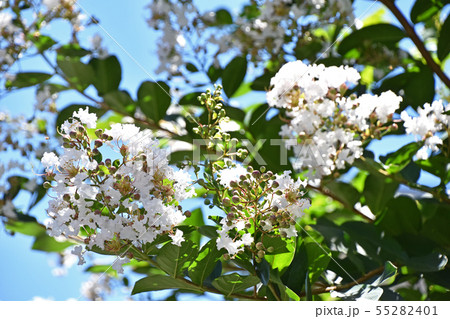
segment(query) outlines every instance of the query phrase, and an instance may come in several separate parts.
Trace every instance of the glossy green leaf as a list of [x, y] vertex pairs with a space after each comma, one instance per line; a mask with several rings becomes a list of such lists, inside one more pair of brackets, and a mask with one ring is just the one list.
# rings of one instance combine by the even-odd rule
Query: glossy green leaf
[[385, 163], [388, 167], [387, 170], [391, 173], [395, 173], [400, 171], [407, 166], [417, 152], [422, 146], [422, 143], [412, 142], [402, 147], [396, 151], [392, 153], [387, 154], [387, 159]]
[[11, 219], [5, 224], [5, 228], [10, 231], [17, 232], [26, 235], [30, 236], [37, 237], [46, 233], [46, 230], [44, 226], [36, 222], [27, 222], [15, 221]]
[[410, 268], [415, 271], [420, 272], [434, 272], [439, 271], [444, 269], [448, 262], [448, 257], [443, 254], [437, 252], [433, 252], [427, 255], [415, 257], [410, 258], [406, 264]]
[[155, 122], [159, 122], [166, 114], [166, 112], [169, 107], [171, 103], [170, 89], [168, 85], [162, 81], [154, 82], [147, 81], [143, 82], [139, 88], [137, 95], [139, 104], [142, 111], [147, 117]]
[[215, 12], [216, 25], [225, 25], [232, 24], [233, 22], [233, 20], [231, 14], [225, 9], [220, 9]]
[[242, 57], [236, 57], [226, 66], [223, 72], [222, 77], [222, 85], [224, 91], [228, 97], [232, 97], [237, 90], [241, 85], [245, 77], [247, 69], [247, 62], [246, 58]]
[[55, 40], [48, 36], [44, 35], [35, 36], [30, 34], [26, 37], [33, 42], [39, 52], [43, 52], [47, 50], [57, 43]]
[[416, 0], [411, 10], [410, 15], [411, 21], [415, 24], [419, 22], [423, 22], [429, 19], [439, 11], [443, 6], [443, 1], [437, 0]]
[[83, 48], [78, 44], [76, 43], [71, 43], [63, 45], [57, 49], [58, 59], [64, 59], [65, 57], [78, 58], [78, 59], [90, 53], [90, 51]]
[[173, 244], [170, 242], [164, 245], [159, 251], [156, 260], [162, 270], [163, 270], [170, 275], [175, 276], [179, 275], [183, 269], [187, 269], [197, 256], [198, 252], [197, 246], [191, 241], [187, 240], [181, 243], [181, 247]]
[[144, 292], [161, 290], [168, 289], [177, 289], [190, 290], [198, 292], [201, 292], [201, 289], [192, 284], [190, 284], [181, 279], [177, 279], [169, 276], [163, 275], [153, 275], [144, 278], [137, 281], [134, 286], [131, 294], [133, 295]]
[[243, 291], [258, 284], [261, 281], [255, 276], [243, 276], [236, 273], [232, 273], [227, 275], [221, 276], [215, 279], [212, 284], [214, 287], [226, 295], [229, 296], [234, 293], [242, 292]]
[[8, 88], [22, 88], [36, 85], [41, 83], [49, 79], [54, 75], [52, 74], [45, 73], [39, 72], [22, 72], [20, 73], [15, 74], [14, 79], [10, 80], [11, 79], [6, 80], [5, 87]]
[[353, 207], [356, 203], [360, 201], [361, 194], [351, 185], [343, 182], [337, 181], [332, 181], [330, 182], [325, 184], [325, 187], [330, 190], [332, 194], [334, 194], [344, 201], [348, 206]]
[[215, 239], [212, 239], [207, 243], [203, 246], [194, 262], [190, 265], [189, 270], [189, 276], [193, 282], [202, 286], [205, 280], [212, 272], [216, 266], [216, 263], [220, 258], [222, 254], [218, 251]]
[[94, 79], [93, 84], [97, 90], [99, 95], [101, 96], [109, 92], [117, 90], [120, 84], [122, 76], [122, 72], [120, 63], [116, 56], [110, 56], [101, 59], [99, 58], [93, 58], [89, 61], [89, 65], [93, 68], [95, 78]]

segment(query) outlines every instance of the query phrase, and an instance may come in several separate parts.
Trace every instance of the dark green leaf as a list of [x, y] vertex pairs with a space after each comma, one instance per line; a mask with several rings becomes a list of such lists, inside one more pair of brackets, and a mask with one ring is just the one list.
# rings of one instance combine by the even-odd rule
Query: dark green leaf
[[373, 214], [377, 215], [382, 211], [386, 204], [394, 195], [398, 187], [398, 183], [388, 178], [382, 177], [375, 175], [371, 174], [366, 178], [365, 183], [365, 187], [363, 193], [365, 197], [366, 203], [369, 207]]
[[211, 65], [208, 70], [207, 73], [208, 76], [213, 83], [217, 81], [220, 76], [221, 76], [223, 71], [220, 67], [220, 66], [216, 68], [214, 65]]
[[222, 83], [224, 91], [228, 97], [232, 97], [237, 90], [239, 88], [245, 77], [247, 69], [247, 61], [245, 57], [236, 57], [226, 66], [223, 72], [222, 77]]
[[409, 234], [417, 234], [420, 230], [422, 222], [421, 214], [415, 201], [409, 197], [405, 196], [401, 196], [392, 199], [387, 203], [385, 212], [384, 212], [378, 225], [392, 235], [396, 236], [404, 233]]
[[111, 91], [103, 95], [104, 102], [113, 110], [122, 113], [134, 114], [136, 108], [136, 104], [133, 100], [130, 95], [127, 91]]
[[198, 97], [203, 93], [201, 92], [192, 92], [185, 95], [179, 100], [178, 104], [182, 105], [186, 105], [201, 106], [201, 104], [198, 99]]
[[387, 154], [387, 159], [385, 164], [389, 166], [387, 170], [391, 173], [395, 173], [400, 171], [407, 166], [417, 152], [422, 146], [422, 143], [412, 142], [402, 147], [396, 151], [392, 153]]
[[397, 273], [397, 267], [393, 265], [389, 260], [385, 264], [384, 269], [382, 274], [371, 283], [371, 285], [375, 286], [379, 286], [383, 285], [388, 284], [393, 281], [393, 280]]
[[176, 289], [191, 290], [201, 292], [201, 289], [180, 279], [177, 279], [169, 276], [161, 275], [152, 275], [139, 280], [135, 284], [131, 294], [133, 295], [139, 293], [143, 292], [160, 290], [169, 289]]
[[160, 120], [164, 118], [165, 114], [171, 103], [170, 89], [168, 85], [162, 81], [154, 82], [147, 81], [142, 83], [138, 91], [138, 100], [140, 107], [142, 111], [147, 117], [155, 122], [159, 122]]
[[186, 65], [186, 69], [191, 72], [197, 72], [199, 71], [197, 67], [193, 64], [191, 63], [187, 63]]
[[26, 182], [28, 182], [28, 178], [20, 176], [9, 176], [8, 179], [9, 188], [5, 195], [3, 199], [8, 200], [13, 200], [18, 194], [23, 187]]
[[122, 76], [122, 72], [120, 63], [116, 56], [109, 56], [102, 59], [97, 58], [93, 58], [89, 61], [89, 65], [93, 68], [95, 78], [94, 79], [93, 84], [97, 90], [99, 95], [101, 96], [109, 92], [117, 90], [120, 84]]
[[237, 273], [232, 273], [227, 275], [221, 276], [215, 279], [212, 284], [214, 287], [226, 295], [229, 296], [234, 293], [240, 292], [258, 284], [261, 281], [255, 276], [242, 276]]
[[182, 225], [185, 225], [196, 226], [194, 231], [190, 234], [188, 238], [199, 246], [200, 242], [201, 234], [197, 231], [199, 227], [204, 225], [203, 213], [201, 208], [198, 208], [191, 211], [191, 216], [187, 218], [183, 221]]
[[353, 207], [356, 203], [360, 201], [361, 194], [351, 185], [343, 182], [337, 181], [332, 181], [330, 182], [325, 184], [325, 187], [330, 190], [332, 194], [336, 195], [345, 202], [348, 206]]
[[352, 33], [343, 39], [338, 48], [339, 54], [343, 55], [352, 49], [360, 47], [363, 43], [368, 41], [373, 42], [378, 42], [386, 44], [394, 43], [398, 42], [405, 37], [404, 31], [397, 27], [393, 25], [389, 24], [374, 24], [376, 25], [371, 25], [352, 32]]
[[441, 9], [442, 7], [441, 1], [427, 0], [416, 0], [413, 7], [412, 8], [410, 14], [411, 21], [415, 24], [419, 22], [423, 22], [429, 19]]
[[71, 44], [66, 44], [57, 49], [58, 57], [59, 55], [58, 59], [64, 59], [64, 57], [80, 58], [90, 53], [91, 52], [81, 47], [79, 44], [75, 43], [69, 43]]
[[193, 282], [202, 286], [205, 280], [212, 272], [216, 266], [216, 262], [218, 261], [222, 254], [217, 249], [216, 243], [215, 239], [212, 239], [202, 247], [197, 257], [194, 261], [189, 268], [189, 276]]
[[233, 22], [231, 14], [225, 9], [220, 9], [215, 12], [216, 23], [218, 25], [225, 25], [232, 24]]
[[419, 167], [428, 172], [436, 176], [440, 177], [443, 184], [447, 184], [450, 180], [450, 168], [448, 159], [443, 153], [431, 157], [426, 160], [418, 160], [415, 162]]
[[433, 272], [441, 270], [446, 266], [448, 262], [448, 257], [440, 253], [434, 252], [427, 255], [418, 257], [413, 257], [409, 259], [406, 265], [413, 270], [419, 272]]
[[5, 228], [9, 230], [10, 231], [21, 233], [25, 235], [36, 237], [37, 237], [46, 233], [46, 230], [44, 226], [36, 222], [27, 222], [15, 221], [10, 219], [5, 225]]
[[6, 89], [7, 88], [22, 88], [31, 86], [42, 83], [43, 82], [49, 79], [53, 76], [52, 74], [37, 72], [22, 72], [24, 73], [19, 73], [15, 74], [15, 78], [12, 80], [7, 80], [5, 84]]
[[256, 78], [251, 85], [251, 89], [257, 91], [265, 91], [269, 90], [271, 78], [275, 75], [269, 72], [265, 72], [264, 74]]
[[181, 243], [181, 247], [173, 244], [170, 242], [164, 245], [160, 250], [157, 256], [156, 260], [162, 270], [163, 270], [170, 275], [175, 276], [179, 275], [183, 269], [187, 268], [194, 260], [197, 256], [198, 252], [197, 247], [192, 241], [187, 240]]
[[264, 259], [261, 259], [263, 260], [259, 263], [256, 263], [255, 266], [256, 273], [261, 280], [261, 282], [265, 285], [267, 285], [269, 283], [270, 277], [270, 272], [271, 268], [268, 262]]
[[95, 83], [95, 76], [92, 67], [78, 60], [67, 58], [59, 59], [57, 61], [58, 66], [64, 74], [70, 83], [75, 89], [79, 91], [83, 91], [91, 84]]

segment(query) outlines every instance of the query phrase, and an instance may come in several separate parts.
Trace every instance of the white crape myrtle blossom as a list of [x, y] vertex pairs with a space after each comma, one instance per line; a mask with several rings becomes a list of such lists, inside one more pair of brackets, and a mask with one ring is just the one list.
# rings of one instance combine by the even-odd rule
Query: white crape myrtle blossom
[[[90, 142], [85, 126], [95, 128], [97, 117], [87, 109], [80, 108], [73, 116], [72, 120], [65, 121], [60, 130], [64, 141], [62, 153], [58, 156], [53, 153], [45, 153], [41, 162], [45, 166], [48, 181], [46, 186], [51, 187], [51, 195], [54, 199], [49, 202], [47, 228], [51, 236], [82, 236], [87, 250], [96, 248], [120, 254], [122, 248], [132, 243], [137, 247], [152, 242], [159, 234], [174, 233], [174, 227], [178, 225], [186, 218], [181, 211], [180, 201], [192, 197], [195, 193], [189, 173], [184, 170], [176, 170], [169, 165], [167, 151], [160, 148], [157, 140], [153, 139], [147, 131], [142, 131], [133, 124], [113, 124], [109, 130], [96, 130], [97, 140]], [[118, 159], [114, 160], [108, 158], [101, 161], [101, 154], [99, 148], [110, 147], [117, 155]], [[83, 246], [76, 246], [72, 252], [80, 257], [80, 264], [84, 263], [83, 255], [85, 251]], [[181, 232], [177, 231], [173, 237], [174, 243], [178, 245], [183, 241]], [[120, 260], [119, 265], [126, 261]]]
[[430, 152], [439, 151], [439, 145], [443, 144], [442, 140], [438, 135], [439, 132], [449, 131], [450, 123], [450, 115], [443, 114], [450, 111], [450, 106], [448, 103], [445, 107], [441, 100], [432, 102], [432, 104], [426, 103], [424, 106], [417, 109], [418, 116], [414, 117], [410, 116], [405, 110], [401, 114], [401, 118], [404, 122], [404, 126], [407, 134], [411, 134], [422, 140], [424, 144], [418, 151], [416, 154], [417, 158], [424, 160], [428, 159]]
[[280, 136], [286, 140], [286, 147], [293, 149], [296, 156], [294, 167], [299, 169], [308, 170], [307, 176], [311, 184], [317, 184], [323, 177], [331, 174], [337, 169], [343, 169], [347, 164], [351, 164], [362, 155], [363, 150], [362, 145], [364, 138], [372, 135], [381, 137], [381, 133], [392, 120], [393, 113], [398, 109], [402, 98], [390, 91], [377, 95], [365, 94], [359, 97], [354, 96], [344, 97], [347, 88], [358, 83], [360, 75], [354, 68], [341, 66], [326, 67], [322, 65], [307, 65], [300, 61], [286, 63], [271, 80], [271, 90], [266, 93], [269, 106], [284, 109], [288, 118], [288, 124], [282, 126]]
[[274, 237], [280, 236], [288, 238], [298, 236], [295, 228], [296, 220], [304, 215], [304, 210], [310, 207], [310, 203], [308, 199], [301, 198], [303, 194], [300, 189], [305, 187], [308, 182], [299, 180], [295, 181], [290, 177], [290, 171], [286, 171], [281, 175], [270, 172], [252, 171], [252, 168], [245, 168], [239, 164], [220, 170], [218, 174], [218, 182], [226, 188], [228, 193], [232, 195], [231, 200], [225, 197], [223, 204], [229, 207], [229, 213], [220, 221], [221, 227], [218, 231], [218, 236], [216, 243], [219, 250], [223, 248], [228, 252], [229, 257], [233, 258], [237, 254], [244, 251], [245, 247], [252, 247], [258, 249], [257, 255], [260, 260], [263, 249], [270, 251], [269, 247], [263, 247], [262, 242], [254, 243], [261, 238], [254, 238], [257, 231], [250, 232], [251, 225], [259, 222], [263, 236]]

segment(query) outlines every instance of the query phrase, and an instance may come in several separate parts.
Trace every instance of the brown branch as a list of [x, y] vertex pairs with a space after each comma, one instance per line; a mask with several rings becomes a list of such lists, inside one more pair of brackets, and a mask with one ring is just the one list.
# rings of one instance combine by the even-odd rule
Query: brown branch
[[424, 44], [415, 31], [413, 26], [409, 24], [406, 18], [401, 12], [395, 4], [393, 0], [380, 0], [394, 15], [398, 20], [400, 22], [409, 38], [413, 41], [415, 45], [420, 52], [423, 57], [426, 61], [428, 66], [441, 80], [449, 89], [450, 87], [450, 80], [445, 74], [441, 68], [434, 60], [430, 54], [426, 49]]
[[[349, 289], [358, 284], [360, 284], [377, 275], [383, 272], [384, 270], [384, 266], [375, 269], [369, 272], [358, 279], [357, 280], [347, 284], [326, 287], [313, 289], [311, 293], [313, 294], [311, 295], [316, 295], [324, 293], [327, 293], [331, 291], [340, 291]], [[303, 297], [305, 296], [305, 292], [301, 292], [298, 296]]]

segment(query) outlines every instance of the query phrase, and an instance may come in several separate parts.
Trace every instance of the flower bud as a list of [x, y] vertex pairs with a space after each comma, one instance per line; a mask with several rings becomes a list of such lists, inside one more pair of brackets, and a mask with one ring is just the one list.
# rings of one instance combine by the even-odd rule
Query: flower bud
[[265, 173], [266, 169], [266, 167], [265, 166], [261, 166], [260, 169], [260, 171], [261, 173]]
[[261, 172], [257, 170], [256, 170], [252, 172], [252, 176], [256, 179], [259, 179], [260, 175], [261, 177]]
[[232, 220], [236, 217], [235, 216], [233, 213], [228, 213], [227, 215], [227, 219], [231, 221]]
[[238, 183], [235, 181], [231, 181], [230, 184], [231, 187], [234, 188], [238, 186]]
[[256, 242], [256, 249], [261, 250], [265, 249], [264, 248], [264, 246], [262, 242], [258, 242], [257, 244]]
[[223, 255], [223, 259], [227, 261], [227, 260], [231, 260], [230, 259], [229, 253], [228, 255], [227, 253]]
[[233, 196], [232, 199], [233, 203], [238, 203], [240, 200], [238, 196]]
[[188, 210], [186, 210], [184, 214], [187, 218], [191, 217], [192, 213]]
[[139, 193], [135, 193], [133, 196], [133, 197], [135, 200], [139, 200], [141, 197]]
[[263, 257], [264, 259], [265, 254], [266, 253], [262, 250], [259, 250], [257, 254], [258, 257], [262, 259]]
[[96, 148], [98, 148], [102, 146], [103, 144], [103, 143], [100, 139], [96, 139], [98, 140], [95, 140], [94, 144]]
[[209, 200], [208, 198], [204, 200], [204, 204], [206, 205], [210, 205], [211, 202], [210, 199]]
[[51, 183], [47, 181], [43, 183], [43, 187], [46, 189], [52, 188], [51, 187]]
[[227, 198], [224, 198], [222, 202], [224, 206], [228, 207], [229, 205], [230, 207], [231, 202], [229, 198], [225, 197]]
[[103, 130], [102, 129], [99, 129], [95, 130], [95, 135], [99, 138], [101, 138], [103, 133]]
[[128, 153], [128, 147], [126, 145], [122, 145], [120, 149], [120, 154], [124, 157], [126, 157]]
[[272, 187], [274, 188], [278, 188], [279, 187], [279, 183], [277, 181], [273, 181], [275, 182], [272, 182]]
[[67, 202], [69, 202], [71, 198], [70, 199], [70, 195], [66, 193], [66, 194], [63, 195], [63, 200]]
[[275, 247], [271, 246], [267, 248], [267, 250], [269, 253], [273, 253], [275, 249], [273, 248]]

